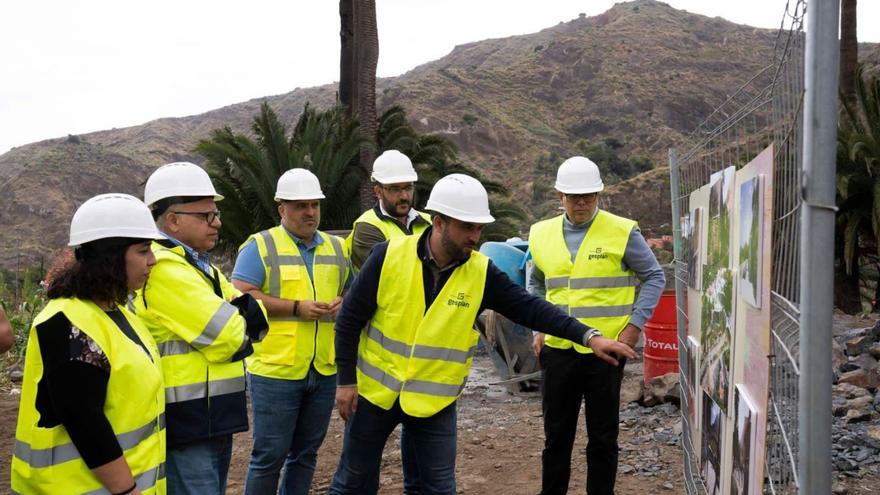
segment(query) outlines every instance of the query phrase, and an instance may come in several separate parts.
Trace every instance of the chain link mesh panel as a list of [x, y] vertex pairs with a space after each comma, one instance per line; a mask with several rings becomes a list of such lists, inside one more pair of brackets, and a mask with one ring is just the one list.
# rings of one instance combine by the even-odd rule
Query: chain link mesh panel
[[[804, 85], [805, 22], [806, 0], [789, 0], [775, 42], [773, 60], [744, 84], [699, 125], [682, 148], [687, 150], [678, 157], [672, 152], [670, 162], [671, 180], [677, 183], [679, 216], [673, 219], [675, 232], [681, 233], [681, 215], [689, 210], [689, 197], [692, 192], [708, 182], [711, 174], [733, 165], [738, 169], [747, 164], [772, 142], [775, 146], [774, 201], [772, 237], [771, 316], [771, 354], [764, 492], [774, 494], [797, 493], [799, 309], [799, 224], [801, 201], [802, 124]], [[689, 495], [707, 493], [701, 476], [691, 436], [686, 389], [689, 385], [683, 372], [681, 383], [685, 490]], [[675, 258], [675, 283], [681, 287], [687, 286], [688, 260]], [[687, 335], [679, 328], [679, 349], [686, 349]], [[686, 321], [687, 315], [682, 301], [678, 308], [679, 317]], [[692, 247], [682, 245], [679, 253]]]

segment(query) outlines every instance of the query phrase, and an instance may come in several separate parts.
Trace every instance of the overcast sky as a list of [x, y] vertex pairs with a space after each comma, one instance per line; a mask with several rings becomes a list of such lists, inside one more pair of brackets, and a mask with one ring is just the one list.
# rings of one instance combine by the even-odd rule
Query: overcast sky
[[[37, 140], [139, 124], [158, 118], [190, 115], [254, 98], [337, 81], [339, 40], [338, 2], [334, 0], [235, 0], [154, 0], [147, 2], [91, 0], [0, 1], [0, 152]], [[582, 12], [593, 17], [616, 3], [612, 0], [377, 0], [380, 51], [378, 76], [393, 76], [449, 53], [455, 45], [490, 38], [530, 33], [577, 17]], [[774, 28], [779, 26], [787, 0], [668, 0], [673, 7], [754, 26]], [[880, 29], [866, 20], [880, 19], [880, 0], [859, 1], [859, 41], [880, 41]]]

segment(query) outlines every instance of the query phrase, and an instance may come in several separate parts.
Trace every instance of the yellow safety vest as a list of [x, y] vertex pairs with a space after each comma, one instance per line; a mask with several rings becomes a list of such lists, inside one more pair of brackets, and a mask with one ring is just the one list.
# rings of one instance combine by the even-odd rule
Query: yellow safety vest
[[245, 389], [244, 360], [230, 361], [236, 354], [247, 347], [246, 323], [236, 307], [228, 302], [241, 294], [216, 268], [214, 280], [187, 261], [184, 249], [180, 246], [168, 247], [168, 242], [152, 244], [157, 261], [143, 290], [138, 292], [132, 309], [143, 321], [157, 343], [165, 382], [169, 444], [173, 446], [226, 434], [244, 431], [248, 429]]
[[[546, 299], [583, 323], [598, 330], [607, 338], [616, 339], [630, 321], [635, 297], [636, 276], [632, 270], [622, 270], [622, 260], [631, 231], [637, 225], [634, 221], [600, 210], [593, 221], [572, 263], [570, 252], [565, 242], [563, 231], [563, 215], [539, 222], [532, 226], [529, 237], [529, 248], [536, 265], [545, 275]], [[592, 353], [590, 348], [547, 334], [544, 345], [560, 349], [574, 348], [578, 353]]]
[[[352, 248], [354, 231], [358, 223], [363, 223], [371, 225], [375, 227], [381, 231], [385, 239], [389, 240], [409, 235], [400, 226], [396, 221], [388, 218], [380, 218], [376, 213], [375, 208], [370, 208], [354, 221], [352, 230], [345, 240], [349, 254]], [[416, 220], [412, 223], [412, 233], [417, 237], [429, 227], [431, 223], [430, 216], [424, 212], [417, 212], [427, 223], [420, 222]]]
[[110, 365], [110, 373], [103, 412], [111, 425], [127, 462], [141, 491], [146, 494], [165, 494], [165, 456], [164, 401], [162, 377], [158, 364], [159, 356], [154, 341], [139, 320], [123, 308], [119, 308], [150, 354], [123, 333], [106, 313], [93, 302], [77, 299], [60, 298], [51, 300], [35, 319], [29, 334], [12, 466], [11, 490], [17, 494], [110, 494], [84, 462], [63, 424], [49, 428], [37, 426], [40, 418], [36, 405], [37, 388], [44, 369], [35, 326], [62, 312], [72, 324], [90, 337], [104, 352]]
[[381, 271], [377, 296], [377, 308], [370, 322], [360, 338], [357, 380], [359, 393], [372, 403], [386, 410], [390, 409], [399, 397], [401, 409], [407, 414], [416, 417], [430, 417], [454, 402], [464, 389], [478, 340], [478, 333], [473, 326], [483, 299], [489, 258], [475, 251], [466, 262], [456, 267], [430, 307], [425, 309], [422, 263], [417, 254], [419, 235], [391, 239]]
[[[330, 302], [342, 294], [349, 272], [348, 254], [340, 238], [321, 232], [316, 232], [325, 241], [315, 248], [313, 264], [313, 280], [309, 275], [299, 249], [284, 227], [278, 226], [251, 236], [242, 246], [246, 245], [251, 239], [255, 241], [266, 272], [261, 291], [270, 296], [289, 300]], [[334, 318], [328, 318], [318, 321], [292, 316], [277, 317], [269, 315], [269, 332], [262, 341], [254, 344], [254, 354], [247, 359], [248, 372], [258, 375], [273, 378], [296, 380], [306, 378], [311, 362], [320, 374], [327, 376], [336, 373], [334, 339]]]

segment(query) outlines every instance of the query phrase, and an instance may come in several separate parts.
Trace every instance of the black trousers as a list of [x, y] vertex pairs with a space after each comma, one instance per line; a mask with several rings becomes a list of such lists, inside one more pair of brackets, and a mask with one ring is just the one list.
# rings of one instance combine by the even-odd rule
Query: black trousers
[[588, 440], [586, 449], [587, 471], [586, 492], [591, 495], [613, 495], [618, 461], [618, 446], [620, 390], [625, 360], [620, 360], [619, 366], [615, 367], [591, 354], [581, 354], [572, 349], [562, 350], [544, 346], [539, 357], [544, 373], [542, 385], [542, 401], [544, 421], [545, 445], [542, 456], [542, 495], [562, 495], [567, 493], [570, 476], [572, 450], [576, 435], [580, 408], [584, 402]]

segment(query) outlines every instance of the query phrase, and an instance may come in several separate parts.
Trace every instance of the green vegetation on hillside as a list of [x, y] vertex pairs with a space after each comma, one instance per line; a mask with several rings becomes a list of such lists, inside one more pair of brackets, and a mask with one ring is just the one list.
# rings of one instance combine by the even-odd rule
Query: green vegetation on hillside
[[637, 156], [622, 156], [626, 144], [615, 138], [607, 138], [597, 143], [590, 144], [584, 139], [577, 141], [572, 150], [566, 153], [549, 152], [538, 157], [533, 166], [531, 181], [531, 195], [530, 200], [532, 214], [535, 219], [545, 218], [554, 214], [559, 205], [556, 193], [553, 187], [557, 168], [566, 158], [576, 155], [584, 156], [596, 163], [600, 170], [603, 181], [606, 187], [616, 184], [654, 168], [650, 159]]

